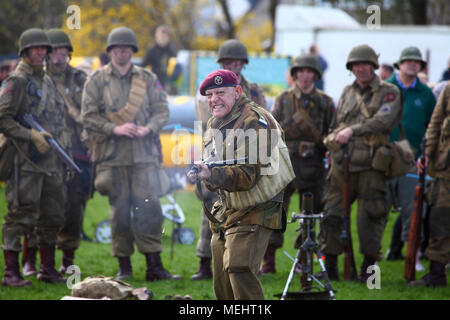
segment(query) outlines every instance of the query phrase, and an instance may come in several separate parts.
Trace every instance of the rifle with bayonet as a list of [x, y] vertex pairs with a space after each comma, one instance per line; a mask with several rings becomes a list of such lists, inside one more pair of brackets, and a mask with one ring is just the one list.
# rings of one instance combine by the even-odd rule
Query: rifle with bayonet
[[[55, 151], [57, 155], [70, 169], [74, 170], [79, 173], [83, 172], [72, 159], [64, 150], [60, 145], [55, 139], [51, 137], [47, 137], [46, 139], [50, 146]], [[22, 123], [29, 128], [42, 132], [47, 132], [39, 123], [32, 114], [28, 113], [24, 113], [20, 118]]]
[[[405, 271], [404, 276], [407, 282], [415, 280], [415, 272], [416, 260], [418, 251], [420, 246], [422, 225], [422, 217], [423, 207], [425, 188], [425, 182], [426, 170], [425, 165], [419, 176], [419, 184], [415, 187], [414, 200], [414, 209], [412, 213], [408, 237], [407, 249], [405, 257]], [[420, 158], [421, 163], [424, 164], [425, 163], [424, 156], [424, 151], [425, 139], [421, 143], [422, 154]]]
[[343, 223], [341, 235], [341, 239], [344, 244], [344, 280], [354, 280], [357, 278], [356, 271], [353, 248], [351, 233], [351, 224], [350, 220], [351, 212], [350, 185], [350, 180], [349, 167], [350, 159], [348, 147], [348, 144], [345, 144], [343, 148], [344, 148], [343, 161], [343, 174], [344, 176], [342, 200], [343, 212]]

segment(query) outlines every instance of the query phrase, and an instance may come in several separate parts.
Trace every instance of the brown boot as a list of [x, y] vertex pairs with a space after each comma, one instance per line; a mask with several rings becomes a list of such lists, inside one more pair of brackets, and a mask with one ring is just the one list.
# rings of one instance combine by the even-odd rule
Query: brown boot
[[132, 267], [130, 257], [120, 257], [118, 258], [119, 264], [119, 270], [115, 277], [115, 278], [119, 280], [123, 280], [128, 279], [132, 277]]
[[73, 249], [65, 249], [64, 251], [63, 249], [63, 254], [61, 266], [59, 270], [60, 273], [63, 274], [67, 274], [67, 268], [72, 265], [73, 265], [74, 258], [74, 254], [75, 250]]
[[260, 274], [265, 275], [263, 274], [274, 273], [276, 272], [275, 267], [275, 255], [276, 247], [270, 244], [269, 244], [266, 250], [264, 257], [264, 263], [261, 267], [260, 270]]
[[37, 248], [25, 248], [23, 249], [22, 258], [22, 271], [24, 276], [31, 276], [37, 274], [36, 265], [36, 260]]
[[428, 287], [447, 287], [447, 282], [445, 268], [445, 264], [430, 260], [430, 272], [421, 279], [420, 280], [412, 281], [407, 284], [410, 286], [422, 286], [424, 285]]
[[194, 280], [210, 279], [212, 278], [211, 263], [211, 258], [203, 258], [203, 256], [200, 260], [200, 264], [199, 269], [196, 274], [194, 274], [190, 279], [196, 281]]
[[146, 276], [146, 280], [149, 281], [162, 280], [175, 279], [179, 279], [183, 278], [179, 275], [172, 275], [166, 270], [164, 268], [161, 261], [159, 252], [155, 252], [157, 253], [152, 253], [146, 254], [147, 267]]
[[30, 281], [24, 280], [20, 273], [19, 268], [19, 252], [7, 250], [4, 250], [5, 267], [5, 271], [4, 276], [2, 280], [2, 286], [20, 287], [33, 284]]
[[358, 280], [361, 282], [367, 282], [368, 278], [372, 275], [368, 273], [367, 272], [367, 268], [370, 266], [375, 264], [376, 262], [376, 260], [368, 256], [364, 256], [364, 259], [361, 266], [360, 273]]
[[40, 257], [41, 259], [40, 270], [37, 276], [38, 280], [49, 283], [61, 283], [66, 282], [67, 279], [63, 278], [55, 269], [55, 247], [43, 246], [39, 248]]

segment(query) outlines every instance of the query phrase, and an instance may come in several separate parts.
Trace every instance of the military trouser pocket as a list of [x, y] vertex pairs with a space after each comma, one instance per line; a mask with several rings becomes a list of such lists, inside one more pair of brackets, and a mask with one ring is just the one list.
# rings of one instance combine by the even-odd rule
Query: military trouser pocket
[[257, 225], [243, 225], [239, 226], [233, 227], [225, 231], [225, 250], [223, 258], [223, 267], [226, 272], [246, 272], [251, 270], [251, 265], [253, 249], [255, 247], [257, 239], [257, 229], [261, 227]]
[[115, 185], [113, 177], [113, 168], [97, 168], [96, 173], [96, 175], [94, 183], [95, 188], [100, 194], [104, 196], [109, 195], [113, 195], [114, 191]]
[[386, 185], [384, 180], [376, 179], [371, 179], [366, 186], [364, 193], [362, 197], [364, 211], [366, 212], [368, 217], [375, 220], [379, 219], [384, 218], [388, 215], [389, 209], [386, 200]]

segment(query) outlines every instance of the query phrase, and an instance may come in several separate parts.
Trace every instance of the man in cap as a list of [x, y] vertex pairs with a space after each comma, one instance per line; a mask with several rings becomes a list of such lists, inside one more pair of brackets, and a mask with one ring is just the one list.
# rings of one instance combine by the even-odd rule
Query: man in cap
[[162, 265], [160, 254], [162, 250], [161, 239], [163, 218], [159, 198], [165, 191], [160, 179], [161, 174], [160, 150], [156, 147], [155, 142], [162, 127], [167, 123], [169, 114], [167, 98], [166, 94], [154, 73], [132, 64], [132, 55], [138, 51], [136, 35], [130, 28], [120, 27], [111, 31], [108, 37], [106, 50], [112, 61], [89, 76], [84, 87], [82, 103], [82, 121], [88, 137], [88, 146], [92, 161], [96, 163], [95, 187], [98, 192], [109, 197], [111, 208], [112, 255], [118, 258], [119, 266], [117, 278], [124, 279], [132, 277], [132, 268], [130, 258], [136, 244], [138, 251], [145, 255], [147, 264], [146, 281], [173, 279], [174, 277]]
[[[57, 234], [63, 224], [64, 214], [65, 195], [63, 179], [64, 175], [63, 163], [54, 152], [50, 151], [50, 146], [47, 140], [50, 136], [57, 139], [63, 148], [69, 146], [71, 142], [66, 139], [65, 111], [63, 102], [49, 77], [44, 74], [43, 63], [52, 48], [45, 32], [40, 29], [33, 28], [23, 32], [19, 40], [19, 53], [21, 60], [17, 67], [5, 81], [0, 92], [0, 132], [13, 143], [12, 148], [16, 148], [13, 172], [7, 181], [6, 192], [6, 200], [8, 204], [8, 212], [4, 219], [2, 245], [5, 258], [5, 273], [2, 281], [2, 285], [17, 287], [32, 284], [22, 278], [19, 271], [18, 254], [22, 250], [20, 238], [30, 232], [36, 231], [41, 263], [37, 279], [47, 282], [63, 282], [64, 280], [54, 267], [54, 257]], [[42, 132], [29, 128], [20, 120], [25, 113], [32, 114], [46, 131]]]
[[[314, 198], [314, 212], [321, 212], [323, 208], [323, 190], [326, 174], [323, 159], [325, 155], [326, 149], [322, 141], [328, 133], [334, 111], [334, 104], [332, 99], [321, 90], [316, 88], [315, 84], [322, 74], [320, 63], [317, 57], [311, 54], [303, 54], [295, 59], [290, 69], [290, 74], [295, 83], [294, 87], [281, 93], [276, 99], [272, 113], [274, 117], [280, 124], [284, 131], [287, 145], [289, 149], [290, 156], [296, 177], [294, 181], [289, 184], [285, 190], [283, 207], [287, 213], [290, 200], [296, 189], [299, 193], [299, 209], [302, 209], [302, 193], [311, 192]], [[273, 232], [264, 259], [264, 264], [261, 269], [261, 273], [275, 273], [275, 250], [283, 245], [283, 233]]]
[[199, 171], [189, 170], [188, 177], [192, 180], [203, 181], [205, 186], [211, 191], [217, 192], [219, 196], [211, 211], [205, 210], [210, 222], [213, 234], [211, 244], [213, 259], [213, 277], [214, 289], [217, 299], [263, 299], [264, 295], [257, 274], [272, 231], [282, 229], [282, 197], [284, 188], [294, 177], [287, 148], [284, 143], [280, 126], [271, 114], [256, 104], [243, 93], [237, 76], [231, 71], [222, 69], [211, 72], [203, 81], [199, 89], [201, 94], [207, 97], [212, 118], [208, 122], [203, 144], [203, 156], [212, 155], [210, 160], [231, 160], [230, 157], [247, 157], [246, 162], [210, 169], [202, 162], [195, 162]]
[[[402, 50], [399, 60], [393, 66], [400, 71], [385, 81], [393, 84], [399, 88], [403, 98], [403, 108], [401, 124], [406, 138], [416, 153], [415, 158], [417, 159], [421, 154], [420, 146], [435, 106], [436, 100], [430, 88], [419, 80], [418, 73], [426, 68], [426, 61], [423, 60], [420, 50], [415, 47], [408, 47]], [[414, 177], [415, 169], [411, 167], [411, 172], [404, 176], [396, 178], [388, 183], [388, 198], [391, 204], [395, 199], [395, 206], [399, 208], [400, 214], [397, 219], [396, 224], [401, 227], [394, 228], [390, 248], [387, 254], [387, 259], [392, 260], [403, 259], [402, 252], [403, 243], [408, 241], [408, 238], [411, 216], [413, 209], [415, 187], [418, 183], [418, 178]], [[400, 132], [397, 126], [390, 135], [390, 141], [397, 141], [400, 137]], [[401, 229], [400, 233], [395, 231]]]
[[[234, 72], [238, 78], [244, 94], [258, 105], [267, 109], [267, 104], [262, 89], [255, 83], [249, 83], [241, 73], [246, 63], [248, 65], [248, 55], [246, 47], [238, 39], [228, 39], [220, 47], [217, 54], [217, 61], [224, 69]], [[208, 220], [202, 211], [201, 213], [202, 221], [200, 229], [200, 236], [197, 245], [196, 255], [200, 258], [200, 265], [197, 273], [192, 276], [192, 280], [208, 279], [212, 276], [210, 267], [211, 261], [211, 250], [210, 246], [211, 234], [208, 224]], [[207, 122], [211, 115], [207, 99], [198, 92], [197, 93], [195, 104], [196, 120], [201, 121], [203, 133], [205, 131]], [[198, 198], [205, 202], [206, 207], [210, 210], [213, 204], [217, 201], [217, 197], [216, 193], [210, 192], [207, 188], [203, 188], [203, 194], [199, 194], [198, 190], [195, 191]]]
[[360, 278], [363, 282], [371, 275], [367, 273], [367, 267], [382, 259], [381, 248], [381, 241], [389, 209], [386, 203], [386, 178], [384, 172], [372, 169], [372, 159], [377, 148], [388, 141], [389, 135], [400, 120], [402, 107], [400, 93], [397, 87], [381, 80], [373, 71], [378, 68], [378, 56], [372, 48], [366, 45], [360, 45], [353, 48], [349, 54], [346, 65], [347, 69], [355, 75], [356, 79], [352, 84], [345, 87], [339, 101], [331, 127], [333, 131], [324, 141], [331, 154], [332, 163], [329, 175], [330, 179], [325, 198], [325, 211], [322, 252], [326, 255], [326, 268], [331, 279], [338, 279], [337, 256], [343, 252], [343, 243], [340, 237], [343, 223], [342, 201], [343, 169], [344, 144], [348, 144], [348, 148], [350, 156], [349, 165], [350, 203], [358, 199], [357, 223], [360, 246], [360, 252], [365, 256], [361, 267]]
[[413, 286], [424, 285], [428, 287], [447, 286], [446, 266], [450, 261], [450, 165], [450, 84], [449, 82], [443, 90], [435, 107], [429, 124], [426, 131], [425, 157], [425, 161], [418, 160], [417, 165], [419, 175], [425, 166], [429, 166], [428, 172], [434, 179], [429, 186], [426, 195], [427, 202], [430, 207], [430, 215], [428, 220], [430, 233], [430, 237], [425, 254], [430, 261], [430, 271], [421, 279], [409, 284]]

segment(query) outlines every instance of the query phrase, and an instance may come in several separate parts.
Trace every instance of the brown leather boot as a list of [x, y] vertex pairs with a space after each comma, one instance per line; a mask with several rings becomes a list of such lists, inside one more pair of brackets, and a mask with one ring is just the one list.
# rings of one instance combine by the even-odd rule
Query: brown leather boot
[[260, 274], [265, 275], [263, 274], [274, 273], [276, 272], [275, 267], [275, 255], [276, 247], [270, 244], [269, 244], [266, 250], [264, 257], [264, 263], [261, 267], [260, 270]]
[[183, 278], [179, 275], [173, 275], [168, 272], [163, 266], [160, 258], [160, 254], [161, 253], [157, 252], [156, 253], [152, 253], [146, 254], [147, 269], [146, 272], [146, 280], [149, 281], [161, 280], [178, 279]]
[[367, 272], [367, 268], [370, 266], [375, 264], [376, 262], [376, 260], [368, 256], [364, 256], [364, 259], [361, 266], [360, 273], [358, 279], [361, 282], [367, 282], [368, 278], [372, 275], [368, 273]]
[[7, 250], [4, 250], [5, 267], [5, 271], [4, 276], [2, 280], [2, 286], [20, 287], [33, 284], [30, 281], [24, 280], [20, 273], [19, 268], [19, 252]]
[[407, 284], [410, 286], [422, 286], [424, 285], [428, 287], [446, 287], [447, 285], [446, 273], [445, 264], [444, 264], [431, 260], [430, 263], [430, 272], [421, 279], [420, 280], [412, 281]]
[[212, 277], [211, 264], [211, 258], [206, 258], [202, 257], [200, 260], [200, 264], [199, 269], [196, 274], [194, 274], [190, 279], [195, 281], [198, 280], [207, 279], [211, 279]]
[[23, 249], [22, 258], [22, 271], [24, 276], [31, 276], [37, 274], [36, 265], [36, 260], [37, 248], [25, 248]]
[[130, 257], [118, 257], [119, 267], [118, 273], [116, 274], [115, 279], [122, 280], [128, 279], [132, 277], [132, 268], [131, 261]]
[[61, 283], [66, 282], [67, 279], [63, 278], [57, 271], [55, 268], [55, 261], [54, 257], [55, 253], [55, 247], [43, 246], [39, 248], [40, 257], [41, 259], [40, 270], [37, 276], [38, 280], [49, 283]]
[[63, 254], [61, 266], [59, 270], [60, 273], [65, 274], [66, 274], [67, 270], [68, 267], [72, 265], [73, 265], [74, 258], [74, 254], [75, 250], [73, 249], [65, 249], [64, 251], [63, 249]]

